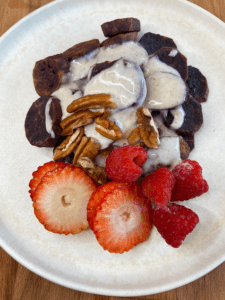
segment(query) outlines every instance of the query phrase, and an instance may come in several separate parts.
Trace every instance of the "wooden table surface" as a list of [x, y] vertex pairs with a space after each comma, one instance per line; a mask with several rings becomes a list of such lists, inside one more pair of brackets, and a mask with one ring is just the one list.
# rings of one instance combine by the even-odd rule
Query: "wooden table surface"
[[[109, 300], [120, 299], [120, 297], [110, 297], [84, 293], [66, 288], [58, 285], [40, 277], [27, 269], [10, 257], [4, 250], [0, 248], [0, 300], [67, 300], [71, 299], [78, 300], [101, 300], [105, 299]], [[179, 288], [163, 293], [135, 298], [142, 299], [167, 300], [225, 300], [225, 262], [218, 267], [203, 277], [191, 283]], [[19, 20], [36, 9], [52, 1], [53, 0], [0, 0], [0, 36]], [[207, 10], [225, 22], [225, 0], [189, 0], [194, 3]]]

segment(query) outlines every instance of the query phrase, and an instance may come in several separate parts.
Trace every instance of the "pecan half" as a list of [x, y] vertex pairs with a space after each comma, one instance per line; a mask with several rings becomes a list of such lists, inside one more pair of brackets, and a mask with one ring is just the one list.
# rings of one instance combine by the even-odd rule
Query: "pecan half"
[[141, 139], [141, 137], [140, 132], [138, 127], [134, 129], [130, 134], [127, 139], [129, 144], [131, 145], [135, 145], [139, 143]]
[[93, 95], [87, 95], [75, 100], [67, 107], [67, 111], [68, 113], [77, 112], [82, 110], [91, 109], [95, 109], [108, 108], [115, 109], [117, 106], [116, 102], [113, 101], [113, 97], [109, 94], [95, 94]]
[[61, 136], [65, 136], [73, 134], [73, 130], [80, 127], [93, 123], [95, 118], [103, 115], [104, 113], [104, 111], [99, 111], [93, 112], [89, 110], [84, 110], [86, 111], [81, 111], [70, 115], [61, 121], [60, 125], [63, 129]]
[[140, 107], [137, 111], [137, 121], [140, 134], [141, 137], [144, 143], [148, 148], [153, 149], [157, 149], [159, 146], [160, 145], [159, 134], [151, 114], [147, 108]]
[[122, 139], [122, 132], [118, 126], [110, 120], [109, 119], [101, 118], [97, 118], [96, 117], [95, 122], [97, 125], [95, 128], [96, 131], [102, 135], [110, 139], [114, 140], [118, 140]]
[[190, 153], [190, 149], [188, 145], [184, 139], [182, 138], [184, 137], [179, 136], [180, 152], [180, 156], [182, 160], [184, 160], [188, 158]]
[[73, 165], [77, 165], [76, 164], [78, 160], [79, 159], [83, 157], [87, 157], [93, 161], [97, 155], [99, 150], [100, 150], [101, 146], [100, 144], [89, 137], [84, 136], [81, 141], [77, 148], [74, 156]]
[[78, 128], [72, 135], [67, 137], [54, 151], [53, 159], [56, 160], [63, 158], [67, 156], [72, 153], [72, 152], [79, 143], [84, 133], [84, 128], [82, 127], [83, 128]]
[[101, 185], [106, 183], [107, 181], [107, 176], [105, 172], [104, 171], [104, 167], [99, 166], [93, 162], [90, 158], [86, 157], [82, 157], [78, 159], [77, 164], [79, 166], [93, 179]]

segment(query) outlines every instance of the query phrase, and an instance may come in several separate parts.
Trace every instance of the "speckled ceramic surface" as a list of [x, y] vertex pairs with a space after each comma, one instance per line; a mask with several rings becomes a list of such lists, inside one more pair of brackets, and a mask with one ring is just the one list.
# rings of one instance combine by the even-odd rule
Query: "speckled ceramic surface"
[[[137, 1], [127, 0], [82, 0], [65, 0], [52, 2], [23, 19], [8, 31], [0, 40], [0, 123], [1, 133], [0, 137], [1, 149], [0, 172], [0, 244], [8, 253], [25, 266], [39, 275], [64, 286], [87, 292], [99, 294], [129, 296], [142, 295], [162, 292], [190, 282], [205, 274], [225, 260], [225, 160], [224, 156], [225, 100], [225, 25], [209, 13], [186, 1], [170, 0], [141, 0]], [[89, 229], [76, 236], [62, 236], [53, 234], [45, 230], [35, 217], [28, 191], [28, 185], [32, 172], [40, 165], [52, 159], [52, 150], [48, 149], [32, 147], [25, 138], [24, 127], [25, 116], [30, 106], [38, 97], [33, 86], [32, 77], [32, 70], [36, 61], [43, 58], [63, 51], [77, 43], [94, 38], [104, 39], [100, 25], [104, 22], [118, 18], [131, 16], [140, 19], [142, 26], [142, 33], [149, 31], [174, 38], [179, 50], [188, 58], [188, 64], [199, 68], [207, 78], [210, 90], [208, 102], [203, 104], [204, 124], [196, 136], [196, 147], [189, 157], [198, 161], [203, 167], [203, 173], [210, 186], [209, 192], [200, 198], [189, 201], [184, 204], [195, 211], [200, 216], [200, 223], [178, 250], [167, 245], [154, 228], [149, 239], [129, 252], [121, 255], [108, 253], [99, 246], [93, 233]]]

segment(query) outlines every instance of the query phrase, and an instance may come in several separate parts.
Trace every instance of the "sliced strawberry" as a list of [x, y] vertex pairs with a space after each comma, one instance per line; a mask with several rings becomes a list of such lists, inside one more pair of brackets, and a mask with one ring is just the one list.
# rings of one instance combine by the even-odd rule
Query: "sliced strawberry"
[[151, 205], [147, 204], [147, 198], [143, 195], [141, 187], [136, 183], [129, 184], [116, 182], [111, 182], [105, 185], [104, 194], [105, 194], [103, 199], [97, 201], [101, 202], [100, 207], [99, 204], [92, 222], [94, 232], [99, 243], [104, 249], [112, 253], [122, 253], [131, 249], [136, 245], [145, 241], [148, 237], [152, 228], [151, 217]]
[[96, 190], [96, 186], [92, 179], [80, 168], [67, 164], [66, 167], [59, 167], [52, 171], [46, 173], [44, 177], [42, 177], [41, 181], [34, 192], [33, 197], [33, 202], [34, 212], [39, 221], [43, 224], [46, 229], [52, 232], [62, 234], [77, 234], [88, 227], [87, 214], [87, 205], [91, 195]]
[[191, 210], [182, 205], [172, 203], [166, 206], [162, 207], [156, 206], [153, 211], [153, 220], [154, 224], [161, 235], [165, 240], [168, 244], [175, 248], [180, 247], [182, 243], [188, 234], [191, 233], [196, 226], [199, 222], [199, 216]]
[[67, 165], [63, 162], [59, 162], [51, 161], [46, 163], [42, 166], [38, 167], [37, 171], [33, 172], [32, 174], [33, 178], [31, 180], [29, 184], [30, 189], [29, 192], [32, 199], [35, 190], [45, 174], [50, 171], [52, 171], [57, 168], [60, 167], [64, 167]]
[[141, 184], [142, 187], [146, 196], [153, 201], [159, 206], [163, 206], [167, 204], [170, 201], [172, 192], [175, 182], [175, 178], [171, 171], [169, 169], [165, 168], [161, 168], [156, 170], [153, 174], [150, 174], [146, 177], [144, 179]]
[[95, 192], [91, 195], [91, 197], [87, 206], [87, 217], [90, 228], [93, 230], [93, 220], [97, 212], [97, 209], [100, 208], [101, 203], [103, 202], [106, 195], [114, 191], [115, 187], [114, 183], [113, 182], [109, 182], [97, 188]]
[[208, 191], [209, 187], [206, 181], [206, 180], [203, 179], [202, 174], [202, 168], [197, 161], [186, 159], [188, 160], [185, 160], [181, 163], [176, 166], [172, 171], [172, 172], [175, 177], [176, 181], [172, 194], [171, 201], [182, 201], [191, 199], [200, 196]]

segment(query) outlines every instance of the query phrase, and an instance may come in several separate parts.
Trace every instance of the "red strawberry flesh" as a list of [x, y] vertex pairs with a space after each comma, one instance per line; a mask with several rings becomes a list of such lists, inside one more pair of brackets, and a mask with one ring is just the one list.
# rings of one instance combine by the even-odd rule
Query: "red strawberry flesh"
[[67, 165], [63, 162], [59, 162], [51, 161], [46, 163], [42, 166], [38, 167], [37, 171], [33, 172], [32, 174], [33, 178], [31, 180], [29, 184], [30, 189], [29, 191], [31, 198], [32, 198], [36, 188], [41, 181], [43, 177], [47, 172], [52, 171], [57, 168], [60, 167], [62, 168], [66, 166]]
[[114, 184], [114, 189], [104, 196], [93, 220], [93, 230], [100, 245], [106, 250], [112, 253], [122, 253], [131, 249], [136, 245], [145, 241], [148, 237], [152, 226], [151, 221], [151, 205], [147, 204], [146, 198], [142, 193], [141, 187], [139, 187], [136, 183], [130, 184], [111, 182], [111, 188]]

